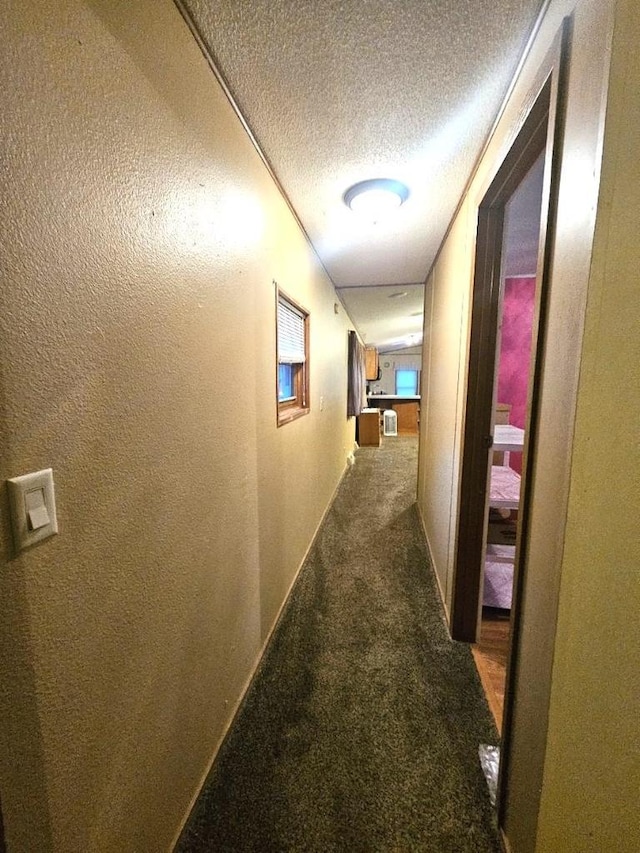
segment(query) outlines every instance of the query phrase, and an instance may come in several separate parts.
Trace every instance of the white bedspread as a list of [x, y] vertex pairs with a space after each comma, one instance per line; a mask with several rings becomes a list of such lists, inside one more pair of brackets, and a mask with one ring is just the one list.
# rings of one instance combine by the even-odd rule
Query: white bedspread
[[511, 609], [513, 580], [513, 565], [508, 563], [500, 562], [494, 562], [487, 560], [485, 564], [483, 602], [484, 606], [507, 609]]

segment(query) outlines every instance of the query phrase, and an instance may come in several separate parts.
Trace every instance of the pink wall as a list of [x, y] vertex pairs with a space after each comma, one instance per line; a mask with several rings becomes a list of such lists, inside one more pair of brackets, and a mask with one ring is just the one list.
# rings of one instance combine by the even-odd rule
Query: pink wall
[[[535, 294], [535, 276], [525, 278], [509, 278], [505, 280], [498, 376], [497, 402], [511, 404], [510, 423], [524, 429], [526, 420], [527, 394]], [[521, 454], [510, 454], [510, 466], [521, 473]]]

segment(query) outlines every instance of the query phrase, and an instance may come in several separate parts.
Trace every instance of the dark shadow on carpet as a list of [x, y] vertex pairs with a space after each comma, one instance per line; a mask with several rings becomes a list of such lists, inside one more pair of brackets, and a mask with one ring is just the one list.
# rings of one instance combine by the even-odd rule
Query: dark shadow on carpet
[[386, 439], [380, 448], [360, 448], [355, 465], [347, 473], [289, 599], [258, 672], [210, 774], [176, 849], [177, 853], [216, 851], [428, 851], [439, 853], [480, 853], [500, 851], [495, 819], [478, 759], [478, 744], [497, 742], [497, 733], [485, 702], [469, 648], [449, 639], [415, 506], [417, 439]]

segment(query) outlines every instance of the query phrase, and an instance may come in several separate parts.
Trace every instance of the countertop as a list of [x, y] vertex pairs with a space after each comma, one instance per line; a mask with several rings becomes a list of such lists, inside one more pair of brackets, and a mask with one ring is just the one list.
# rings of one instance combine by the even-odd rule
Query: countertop
[[412, 401], [420, 401], [421, 398], [420, 395], [404, 396], [406, 395], [381, 394], [372, 394], [367, 396], [367, 399], [370, 405], [377, 400], [389, 400]]

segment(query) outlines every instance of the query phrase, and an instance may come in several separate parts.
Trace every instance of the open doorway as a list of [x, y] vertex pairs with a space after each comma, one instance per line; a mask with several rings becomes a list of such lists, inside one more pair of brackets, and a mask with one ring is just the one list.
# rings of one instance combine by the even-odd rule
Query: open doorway
[[[522, 121], [510, 147], [488, 181], [479, 207], [470, 335], [461, 478], [451, 621], [453, 638], [473, 643], [488, 641], [487, 657], [493, 668], [484, 686], [491, 704], [493, 691], [498, 696], [492, 707], [499, 728], [503, 729], [501, 779], [508, 760], [509, 728], [511, 711], [509, 686], [516, 680], [518, 639], [526, 582], [525, 572], [531, 462], [536, 452], [536, 417], [541, 373], [552, 231], [559, 164], [554, 156], [561, 131], [558, 116], [562, 43], [566, 30], [549, 54], [530, 98], [531, 108]], [[512, 375], [517, 392], [513, 399], [500, 399], [508, 390], [510, 333], [515, 322], [520, 339], [517, 377]], [[497, 596], [491, 625], [482, 622], [485, 591], [489, 607], [492, 593]], [[520, 309], [529, 316], [527, 324], [517, 322]], [[501, 359], [501, 337], [506, 349]], [[490, 566], [485, 584], [485, 568]]]
[[502, 259], [498, 307], [491, 432], [493, 436], [487, 492], [488, 509], [483, 539], [484, 553], [480, 630], [473, 651], [488, 703], [500, 732], [502, 725], [507, 665], [510, 641], [515, 559], [522, 470], [522, 452], [526, 438], [527, 416], [530, 394], [532, 343], [537, 336], [535, 311], [539, 244], [545, 156], [542, 151], [505, 205], [501, 255]]
[[[546, 151], [551, 83], [547, 80], [514, 143], [488, 188], [479, 207], [469, 360], [461, 482], [461, 492], [452, 614], [452, 631], [454, 638], [476, 643], [479, 634], [492, 468], [495, 454], [509, 452], [505, 443], [494, 446], [496, 419], [509, 420], [511, 411], [497, 411], [497, 380], [499, 373], [500, 326], [503, 308], [506, 265], [505, 226], [509, 218], [508, 214], [521, 186], [536, 164], [541, 163], [543, 174], [543, 196], [549, 177]], [[548, 208], [542, 201], [536, 261], [536, 309], [531, 331], [531, 350], [535, 354], [543, 283], [542, 268], [539, 258], [544, 249]], [[533, 375], [528, 383], [531, 395], [527, 402], [526, 419], [531, 420], [531, 404], [536, 390]], [[521, 482], [516, 507], [520, 523], [525, 513]], [[531, 431], [529, 422], [517, 449], [522, 453]], [[535, 358], [531, 358], [530, 369], [535, 376]], [[514, 586], [516, 560], [514, 554]]]

